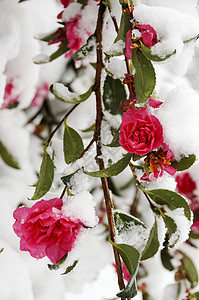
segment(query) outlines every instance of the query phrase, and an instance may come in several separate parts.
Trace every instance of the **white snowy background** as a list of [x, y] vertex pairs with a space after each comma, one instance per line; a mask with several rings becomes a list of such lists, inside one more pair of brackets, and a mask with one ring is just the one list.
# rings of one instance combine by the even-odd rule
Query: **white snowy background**
[[[33, 57], [40, 53], [51, 53], [57, 49], [56, 45], [48, 46], [34, 37], [41, 34], [50, 32], [57, 28], [56, 16], [63, 8], [58, 0], [30, 0], [19, 3], [15, 0], [0, 0], [0, 102], [2, 106], [6, 83], [12, 79], [16, 89], [15, 94], [20, 96], [19, 106], [13, 110], [0, 109], [0, 139], [19, 162], [21, 170], [13, 170], [0, 159], [0, 199], [1, 203], [0, 218], [0, 248], [5, 248], [0, 255], [0, 300], [85, 300], [96, 300], [113, 299], [118, 291], [116, 274], [112, 265], [113, 259], [112, 251], [103, 234], [103, 228], [99, 226], [92, 230], [85, 230], [78, 240], [76, 247], [69, 256], [68, 264], [72, 263], [77, 256], [79, 260], [79, 266], [66, 276], [60, 275], [62, 270], [50, 271], [47, 266], [49, 260], [45, 258], [37, 261], [27, 253], [19, 251], [19, 239], [14, 233], [12, 227], [14, 220], [12, 214], [20, 203], [32, 205], [26, 198], [31, 198], [34, 189], [29, 186], [37, 180], [36, 172], [40, 169], [42, 147], [41, 141], [33, 135], [33, 125], [26, 124], [29, 119], [39, 109], [33, 107], [27, 111], [38, 88], [44, 83], [50, 84], [62, 80], [66, 82], [72, 81], [76, 75], [71, 70], [65, 70], [67, 60], [63, 56], [46, 65], [37, 65], [33, 63]], [[157, 80], [156, 92], [158, 96], [164, 103], [161, 108], [155, 112], [163, 125], [166, 141], [170, 146], [175, 156], [179, 158], [181, 154], [188, 155], [194, 153], [199, 157], [199, 49], [196, 42], [189, 42], [185, 46], [182, 42], [199, 34], [199, 9], [197, 0], [137, 0], [134, 15], [139, 22], [152, 25], [155, 29], [161, 42], [153, 48], [154, 53], [162, 55], [176, 51], [176, 55], [172, 57], [168, 61], [158, 64], [154, 64]], [[149, 273], [145, 280], [153, 300], [175, 299], [167, 285], [173, 283], [174, 274], [163, 269], [158, 255], [153, 259], [146, 261], [145, 266]], [[56, 168], [55, 184], [44, 199], [60, 196], [63, 187], [57, 185], [61, 176], [72, 173], [73, 170], [66, 169], [63, 159], [61, 141], [58, 134], [53, 140], [52, 148], [56, 150], [55, 162]], [[88, 101], [80, 106], [68, 120], [70, 126], [74, 127], [78, 130], [87, 128], [95, 118], [95, 110], [93, 96]], [[85, 62], [85, 68], [71, 86], [78, 93], [86, 91], [93, 82], [94, 69]], [[114, 28], [108, 12], [106, 12], [103, 36], [104, 49], [108, 50], [115, 37]], [[111, 71], [116, 78], [121, 78], [126, 71], [123, 60], [113, 57], [107, 65], [107, 69]], [[95, 185], [94, 180], [87, 180], [85, 175], [80, 174], [81, 185], [75, 189], [86, 198], [85, 190]], [[175, 179], [165, 175], [155, 184], [160, 187], [175, 190]], [[129, 204], [132, 198], [132, 191], [128, 190], [123, 197], [114, 197], [118, 207], [122, 209]], [[89, 158], [96, 150], [92, 148], [73, 168], [86, 164], [91, 169], [97, 167], [89, 164]], [[198, 251], [185, 244], [181, 249], [188, 253], [198, 267]], [[96, 3], [86, 10], [85, 22], [90, 22], [97, 12]], [[65, 105], [56, 102], [52, 97], [52, 105], [54, 114], [65, 113]], [[111, 0], [113, 7], [112, 14], [116, 16], [118, 23], [120, 19], [120, 6], [117, 1]], [[115, 179], [116, 184], [122, 186], [129, 174], [128, 170]], [[199, 168], [197, 162], [191, 171], [196, 182], [199, 182]], [[117, 152], [105, 154], [105, 162], [110, 156], [115, 162], [121, 154]], [[102, 195], [99, 189], [94, 195], [94, 202], [100, 202]], [[111, 122], [119, 123], [121, 117], [117, 116], [112, 120], [107, 113], [106, 118]], [[91, 202], [87, 201], [87, 207], [91, 219], [93, 218]], [[104, 140], [111, 140], [104, 123]], [[66, 10], [64, 14], [65, 19], [69, 18], [71, 12]], [[146, 218], [146, 225], [151, 226], [153, 222]], [[138, 300], [143, 298], [139, 294], [133, 299]], [[85, 145], [90, 140], [85, 136]], [[145, 203], [139, 209], [145, 209]]]

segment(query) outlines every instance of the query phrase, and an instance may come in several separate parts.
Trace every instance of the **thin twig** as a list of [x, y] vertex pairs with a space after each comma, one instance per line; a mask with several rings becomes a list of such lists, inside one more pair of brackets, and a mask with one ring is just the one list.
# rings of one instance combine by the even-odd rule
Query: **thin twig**
[[141, 185], [141, 184], [137, 178], [137, 176], [135, 172], [135, 170], [132, 164], [133, 163], [129, 163], [129, 166], [132, 172], [135, 179], [137, 185], [142, 191], [149, 203], [152, 210], [154, 210], [156, 208], [152, 202], [151, 201], [148, 195], [143, 189]]
[[60, 198], [61, 200], [64, 196], [67, 189], [67, 185], [66, 184], [60, 196]]
[[54, 135], [61, 126], [62, 124], [67, 118], [74, 110], [79, 104], [75, 104], [66, 114], [59, 123], [56, 127], [51, 133], [46, 143], [44, 144], [47, 146], [48, 146], [50, 142]]
[[93, 137], [88, 145], [84, 150], [81, 155], [80, 155], [78, 159], [81, 159], [90, 148], [93, 144], [95, 140], [95, 138]]
[[[99, 7], [98, 17], [97, 22], [96, 31], [95, 31], [97, 43], [97, 61], [96, 72], [95, 83], [93, 87], [93, 91], [95, 92], [96, 98], [96, 113], [97, 111], [96, 119], [96, 123], [94, 136], [96, 143], [99, 166], [100, 170], [102, 170], [105, 168], [103, 159], [100, 156], [102, 155], [101, 132], [101, 126], [103, 114], [102, 108], [101, 85], [101, 75], [103, 63], [102, 60], [102, 31], [104, 15], [106, 7], [101, 0]], [[109, 231], [112, 241], [115, 241], [115, 230], [112, 211], [112, 204], [111, 197], [109, 191], [107, 178], [101, 178], [102, 187], [104, 195], [106, 207], [108, 221], [109, 227]], [[120, 258], [117, 250], [113, 246], [113, 250], [115, 259], [118, 278], [118, 283], [120, 290], [125, 288], [122, 271]]]

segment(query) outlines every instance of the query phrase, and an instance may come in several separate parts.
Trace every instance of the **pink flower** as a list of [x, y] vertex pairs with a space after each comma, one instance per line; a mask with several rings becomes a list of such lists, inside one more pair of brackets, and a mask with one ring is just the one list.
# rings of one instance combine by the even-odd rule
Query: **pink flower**
[[133, 46], [131, 42], [132, 31], [131, 29], [129, 30], [128, 31], [126, 35], [125, 45], [126, 47], [125, 55], [126, 57], [131, 59], [132, 57], [132, 48]]
[[139, 30], [141, 34], [140, 40], [147, 46], [151, 48], [153, 46], [157, 43], [157, 34], [153, 27], [147, 24], [142, 24], [144, 25], [136, 25], [136, 28], [139, 29]]
[[191, 227], [191, 230], [197, 232], [199, 232], [199, 218], [195, 221], [194, 221]]
[[152, 107], [155, 108], [159, 108], [162, 104], [164, 102], [161, 101], [150, 97], [148, 100], [148, 104]]
[[188, 198], [192, 198], [194, 192], [196, 188], [196, 182], [193, 180], [188, 172], [184, 172], [186, 173], [182, 173], [177, 176], [176, 177], [177, 187], [177, 191], [182, 194], [188, 197]]
[[32, 101], [31, 106], [40, 107], [42, 106], [43, 102], [46, 98], [49, 92], [49, 85], [46, 83], [45, 83], [38, 88], [36, 93]]
[[153, 27], [149, 25], [147, 25], [143, 24], [145, 25], [136, 25], [135, 28], [139, 30], [141, 34], [141, 37], [137, 38], [135, 37], [133, 40], [132, 35], [132, 31], [131, 29], [127, 31], [125, 43], [126, 49], [125, 53], [126, 57], [131, 59], [132, 57], [132, 48], [136, 48], [139, 46], [135, 43], [139, 40], [144, 44], [149, 47], [151, 48], [153, 46], [157, 43], [157, 34]]
[[64, 8], [68, 7], [72, 0], [61, 0], [59, 1], [63, 4]]
[[174, 160], [174, 156], [167, 145], [163, 143], [164, 148], [166, 149], [161, 148], [157, 151], [154, 151], [148, 154], [144, 161], [145, 161], [145, 163], [144, 167], [146, 171], [146, 172], [141, 178], [141, 180], [148, 181], [152, 181], [152, 180], [162, 176], [164, 172], [165, 171], [171, 175], [174, 176], [177, 170], [171, 166], [171, 162]]
[[163, 143], [163, 131], [162, 126], [159, 121], [155, 116], [149, 114], [146, 108], [142, 108], [137, 110], [133, 109], [126, 111], [123, 116], [122, 119], [121, 129], [119, 137], [119, 142], [122, 147], [130, 153], [134, 153], [140, 155], [145, 155], [157, 148]]
[[79, 20], [81, 16], [77, 15], [79, 16], [77, 16], [66, 23], [66, 36], [69, 42], [68, 44], [68, 48], [70, 48], [70, 51], [65, 54], [65, 57], [69, 57], [72, 55], [83, 45], [83, 41], [79, 33]]
[[21, 238], [20, 243], [20, 249], [23, 251], [29, 251], [32, 256], [38, 259], [47, 256], [54, 265], [56, 263], [73, 248], [74, 244], [83, 224], [80, 220], [71, 220], [70, 218], [63, 215], [61, 210], [63, 205], [63, 199], [55, 198], [48, 201], [42, 200], [39, 201], [30, 208], [28, 207], [21, 207], [15, 210], [13, 215], [16, 220], [13, 226], [13, 228], [17, 236]]
[[1, 107], [1, 109], [10, 108], [8, 107], [14, 103], [17, 103], [19, 99], [19, 94], [16, 93], [16, 91], [15, 87], [13, 83], [13, 82], [12, 78], [6, 85], [4, 95], [4, 101]]

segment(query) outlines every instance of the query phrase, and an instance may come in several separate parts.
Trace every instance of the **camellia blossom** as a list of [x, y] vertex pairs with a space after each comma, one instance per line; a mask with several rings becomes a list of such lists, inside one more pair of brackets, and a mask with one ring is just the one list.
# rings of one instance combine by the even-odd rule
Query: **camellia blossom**
[[64, 8], [68, 7], [72, 0], [61, 0], [59, 1], [63, 4]]
[[71, 251], [83, 225], [83, 224], [78, 218], [77, 220], [71, 219], [63, 214], [61, 210], [63, 205], [63, 200], [59, 198], [55, 198], [47, 201], [43, 200], [39, 201], [30, 208], [28, 207], [20, 207], [14, 211], [13, 215], [16, 220], [13, 226], [13, 228], [17, 236], [21, 238], [20, 243], [20, 249], [23, 251], [29, 251], [32, 256], [39, 259], [47, 256], [53, 264], [57, 263], [61, 258]]
[[[148, 181], [150, 181], [157, 178], [162, 176], [165, 170], [168, 174], [174, 176], [177, 170], [173, 167], [172, 168], [171, 163], [174, 159], [174, 156], [172, 152], [168, 149], [167, 144], [166, 146], [167, 149], [162, 149], [161, 147], [158, 151], [154, 151], [150, 153], [149, 153], [145, 159], [145, 164], [144, 166], [146, 170], [146, 172], [141, 178], [141, 180]], [[164, 142], [163, 145], [165, 145]]]
[[157, 43], [157, 34], [153, 27], [147, 24], [142, 24], [144, 25], [138, 24], [140, 25], [136, 25], [135, 28], [139, 29], [139, 30], [141, 34], [140, 41], [141, 39], [142, 43], [151, 48], [153, 46]]
[[162, 126], [159, 121], [155, 116], [149, 114], [146, 108], [142, 108], [137, 110], [135, 109], [131, 109], [125, 112], [122, 118], [121, 131], [120, 130], [119, 141], [120, 145], [127, 151], [130, 153], [134, 153], [140, 155], [145, 155], [161, 146], [163, 142], [163, 130]]
[[46, 83], [43, 84], [38, 88], [36, 93], [32, 101], [31, 106], [40, 107], [42, 106], [43, 102], [46, 98], [49, 92], [49, 85]]
[[13, 83], [13, 80], [10, 80], [6, 85], [4, 95], [4, 101], [1, 107], [2, 109], [7, 108], [14, 103], [17, 103], [19, 99], [19, 95], [17, 93], [16, 95], [15, 87]]
[[142, 35], [139, 37], [132, 37], [132, 32], [131, 28], [130, 31], [129, 29], [126, 35], [126, 42], [125, 40], [126, 51], [125, 53], [126, 57], [130, 58], [131, 60], [132, 56], [132, 48], [134, 48], [138, 47], [135, 43], [139, 40], [145, 45], [150, 48], [156, 44], [157, 42], [157, 34], [153, 27], [147, 24], [143, 24], [143, 25], [142, 25], [139, 24], [134, 27], [140, 31], [138, 32]]
[[196, 188], [196, 183], [192, 178], [188, 172], [184, 172], [186, 173], [178, 174], [180, 175], [176, 176], [177, 188], [178, 192], [182, 194], [191, 199]]

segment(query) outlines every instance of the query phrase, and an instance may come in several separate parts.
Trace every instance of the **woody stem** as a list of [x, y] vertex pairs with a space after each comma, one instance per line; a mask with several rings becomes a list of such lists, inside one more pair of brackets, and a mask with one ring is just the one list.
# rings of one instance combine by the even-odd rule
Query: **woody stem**
[[[96, 98], [96, 123], [94, 137], [96, 143], [96, 147], [98, 159], [99, 167], [101, 171], [105, 168], [103, 159], [101, 157], [102, 153], [101, 134], [101, 126], [103, 115], [102, 105], [101, 86], [101, 75], [103, 63], [102, 58], [102, 31], [104, 15], [106, 7], [101, 1], [99, 5], [99, 9], [96, 30], [95, 32], [97, 44], [97, 61], [96, 72], [95, 83], [93, 87], [93, 91], [95, 92]], [[102, 187], [105, 200], [107, 216], [108, 220], [110, 237], [113, 242], [115, 241], [115, 230], [112, 211], [112, 202], [108, 186], [107, 178], [101, 178]], [[118, 278], [118, 283], [120, 290], [124, 289], [125, 287], [123, 279], [121, 264], [120, 258], [116, 248], [113, 247], [113, 250], [115, 259]]]

